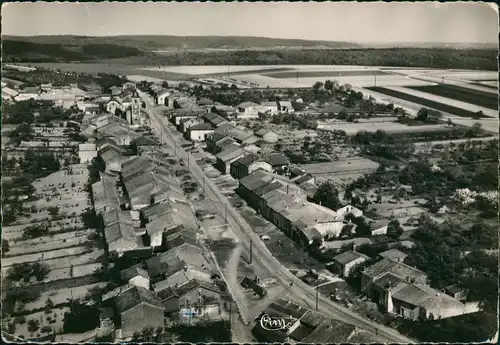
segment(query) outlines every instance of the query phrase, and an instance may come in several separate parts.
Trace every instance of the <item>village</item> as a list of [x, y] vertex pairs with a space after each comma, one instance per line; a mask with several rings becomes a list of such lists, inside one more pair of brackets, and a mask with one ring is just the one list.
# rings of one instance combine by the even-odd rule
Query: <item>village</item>
[[[476, 276], [458, 268], [444, 278], [435, 272], [452, 264], [444, 259], [437, 268], [434, 255], [443, 234], [451, 234], [444, 245], [449, 261], [458, 256], [461, 264], [490, 262], [497, 254], [495, 236], [498, 193], [490, 169], [498, 159], [498, 139], [484, 128], [452, 124], [432, 109], [422, 108], [417, 114], [355, 91], [351, 86], [328, 81], [303, 89], [266, 88], [258, 90], [228, 77], [150, 82], [109, 75], [89, 78], [79, 85], [77, 75], [41, 69], [24, 71], [16, 69], [11, 74], [39, 81], [42, 74], [47, 80], [35, 83], [2, 77], [2, 153], [3, 184], [2, 277], [3, 332], [17, 339], [73, 341], [253, 342], [385, 342], [387, 335], [369, 322], [410, 334], [414, 323], [487, 313], [489, 301], [474, 287]], [[297, 281], [281, 285], [280, 278], [261, 268], [253, 254], [257, 244], [239, 236], [232, 222], [240, 217], [248, 224], [259, 241]], [[279, 331], [266, 329], [258, 319], [262, 315], [293, 318], [292, 327]], [[315, 292], [316, 305], [303, 305], [296, 298], [282, 299], [288, 292], [298, 294], [300, 283]], [[356, 326], [332, 317], [337, 311], [324, 312], [331, 303], [355, 318], [371, 320]], [[479, 157], [485, 164], [482, 169], [466, 165]], [[451, 176], [450, 169], [461, 170], [461, 179]], [[211, 197], [213, 183], [222, 197]], [[59, 86], [46, 82], [53, 79], [64, 80]]]

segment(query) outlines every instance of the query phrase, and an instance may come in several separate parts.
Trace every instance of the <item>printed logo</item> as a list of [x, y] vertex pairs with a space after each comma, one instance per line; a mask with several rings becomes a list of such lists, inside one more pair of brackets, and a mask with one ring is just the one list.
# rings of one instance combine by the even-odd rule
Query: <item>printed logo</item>
[[266, 314], [265, 314], [259, 320], [260, 324], [263, 329], [272, 331], [275, 330], [287, 330], [298, 320], [294, 318], [271, 317]]

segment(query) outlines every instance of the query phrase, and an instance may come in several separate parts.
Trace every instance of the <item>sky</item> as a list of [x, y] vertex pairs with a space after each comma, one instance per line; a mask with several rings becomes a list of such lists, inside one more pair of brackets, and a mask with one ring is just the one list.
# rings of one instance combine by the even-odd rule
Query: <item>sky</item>
[[332, 2], [312, 3], [293, 2], [247, 3], [109, 3], [56, 3], [10, 3], [2, 5], [2, 34], [22, 36], [43, 35], [75, 35], [98, 36], [135, 35], [217, 36], [249, 36], [371, 43], [417, 42], [470, 43], [498, 43], [498, 8], [488, 3], [366, 3], [336, 3]]

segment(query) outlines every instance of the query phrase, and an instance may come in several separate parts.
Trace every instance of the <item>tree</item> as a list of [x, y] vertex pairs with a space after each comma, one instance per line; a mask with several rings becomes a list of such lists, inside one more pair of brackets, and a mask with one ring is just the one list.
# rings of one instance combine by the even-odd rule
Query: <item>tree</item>
[[3, 240], [2, 238], [1, 243], [2, 256], [10, 250], [10, 248], [8, 240]]
[[45, 303], [45, 305], [46, 313], [50, 312], [54, 307], [54, 305], [53, 301], [49, 298], [48, 297]]
[[421, 108], [417, 113], [416, 119], [423, 122], [427, 122], [429, 115], [429, 110], [426, 108]]
[[314, 91], [318, 91], [322, 88], [324, 84], [323, 83], [318, 81], [319, 82], [317, 82], [313, 85], [313, 89]]
[[477, 112], [474, 114], [473, 114], [472, 118], [477, 120], [478, 119], [485, 117], [483, 111], [479, 111]]
[[397, 239], [402, 235], [404, 231], [399, 222], [397, 219], [394, 219], [389, 222], [387, 230], [387, 235], [396, 239]]
[[64, 318], [63, 324], [63, 328], [64, 332], [71, 333], [83, 333], [87, 331], [95, 329], [99, 324], [99, 311], [98, 307], [94, 305], [90, 306], [85, 304], [78, 301], [72, 301], [70, 305], [70, 311], [65, 313]]
[[333, 90], [334, 86], [334, 83], [330, 80], [326, 80], [324, 84], [324, 86], [325, 90], [329, 90], [329, 91]]
[[51, 206], [47, 208], [47, 210], [51, 216], [57, 216], [59, 211], [59, 208], [56, 206]]
[[167, 81], [163, 81], [162, 83], [162, 87], [166, 89], [167, 88], [169, 88], [169, 85]]
[[343, 120], [347, 120], [348, 116], [348, 113], [346, 109], [343, 109], [338, 113], [337, 118]]
[[322, 205], [331, 209], [336, 210], [340, 208], [341, 204], [339, 198], [339, 193], [335, 185], [330, 181], [328, 181], [321, 184], [318, 188], [313, 198], [313, 201], [318, 204]]
[[472, 125], [472, 129], [475, 134], [479, 134], [481, 132], [482, 128], [482, 124], [477, 122], [476, 122]]
[[39, 320], [31, 319], [28, 322], [28, 330], [30, 333], [34, 333], [35, 332], [40, 328], [39, 325]]

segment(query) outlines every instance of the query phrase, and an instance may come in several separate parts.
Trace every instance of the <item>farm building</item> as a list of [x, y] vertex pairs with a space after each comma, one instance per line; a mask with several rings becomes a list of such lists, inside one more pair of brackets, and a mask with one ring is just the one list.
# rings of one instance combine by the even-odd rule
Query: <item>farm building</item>
[[332, 267], [335, 273], [339, 274], [340, 277], [345, 278], [349, 277], [353, 269], [357, 266], [366, 262], [371, 259], [367, 256], [363, 254], [354, 251], [348, 250], [338, 255], [333, 258]]
[[197, 141], [205, 141], [205, 140], [207, 136], [208, 135], [214, 131], [211, 124], [209, 123], [199, 123], [189, 127], [188, 132], [188, 136], [190, 140]]
[[268, 129], [262, 128], [255, 133], [256, 136], [267, 142], [272, 143], [277, 142], [279, 138], [279, 135], [274, 132], [273, 131]]

